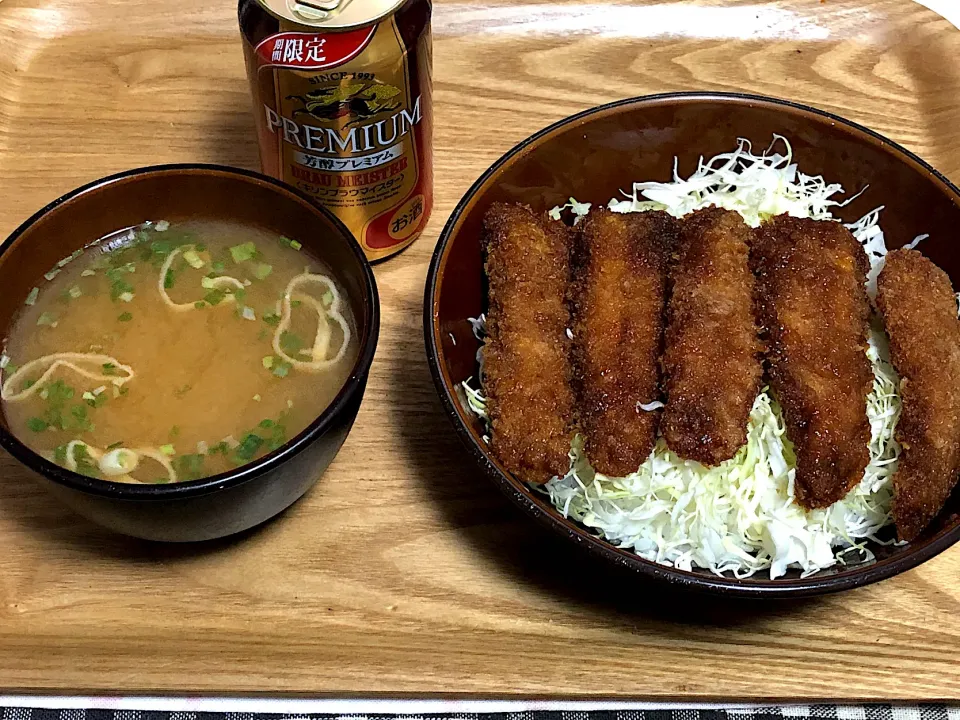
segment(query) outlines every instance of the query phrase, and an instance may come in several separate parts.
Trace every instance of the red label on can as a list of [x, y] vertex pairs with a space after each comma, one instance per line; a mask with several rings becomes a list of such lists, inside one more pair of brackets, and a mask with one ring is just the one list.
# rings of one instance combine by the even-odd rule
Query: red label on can
[[245, 35], [245, 55], [254, 98], [262, 169], [268, 174], [288, 182], [332, 212], [351, 230], [371, 260], [386, 258], [415, 241], [425, 227], [432, 205], [432, 136], [430, 0], [407, 0], [399, 11], [370, 26], [334, 32], [281, 22], [274, 28], [256, 17], [257, 0], [247, 0], [251, 24], [268, 30], [254, 38]]
[[357, 57], [368, 45], [376, 30], [376, 26], [339, 33], [322, 33], [284, 32], [268, 37], [257, 45], [256, 52], [264, 66], [272, 66], [286, 68], [308, 70], [318, 70], [335, 67]]

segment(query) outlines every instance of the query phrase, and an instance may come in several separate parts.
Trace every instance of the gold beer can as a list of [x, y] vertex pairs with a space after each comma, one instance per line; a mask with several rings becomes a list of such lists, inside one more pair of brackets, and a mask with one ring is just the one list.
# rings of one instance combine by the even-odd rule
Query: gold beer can
[[371, 261], [390, 257], [411, 244], [421, 233], [431, 212], [433, 195], [432, 142], [432, 57], [430, 0], [239, 0], [239, 20], [253, 100], [262, 171], [295, 186], [338, 216], [356, 237]]

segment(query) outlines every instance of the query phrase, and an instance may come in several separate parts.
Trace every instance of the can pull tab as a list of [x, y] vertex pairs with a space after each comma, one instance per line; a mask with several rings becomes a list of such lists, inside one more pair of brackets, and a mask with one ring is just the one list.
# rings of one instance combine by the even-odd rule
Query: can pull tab
[[338, 14], [349, 4], [351, 0], [287, 0], [288, 8], [295, 14], [308, 21], [324, 20], [333, 17]]

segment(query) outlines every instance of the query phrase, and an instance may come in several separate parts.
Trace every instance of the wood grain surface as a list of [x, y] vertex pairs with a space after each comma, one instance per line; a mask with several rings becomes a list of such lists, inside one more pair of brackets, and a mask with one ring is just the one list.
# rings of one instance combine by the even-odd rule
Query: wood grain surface
[[[315, 489], [279, 520], [236, 540], [191, 547], [160, 546], [109, 535], [59, 507], [9, 456], [0, 455], [0, 688], [10, 690], [428, 695], [439, 693], [489, 696], [960, 699], [960, 548], [895, 579], [845, 595], [794, 604], [734, 604], [672, 593], [590, 565], [519, 515], [469, 463], [441, 410], [425, 363], [420, 316], [425, 273], [439, 230], [461, 193], [503, 151], [549, 122], [596, 104], [634, 95], [674, 90], [745, 90], [800, 100], [843, 115], [898, 140], [957, 181], [960, 175], [960, 32], [934, 13], [908, 0], [797, 0], [516, 3], [503, 0], [444, 0], [435, 7], [436, 207], [426, 235], [407, 252], [375, 268], [384, 308], [380, 347], [358, 422], [335, 463]], [[254, 168], [258, 162], [233, 0], [2, 0], [0, 12], [0, 234], [4, 235], [45, 203], [83, 182], [130, 167], [171, 161], [210, 161]]]

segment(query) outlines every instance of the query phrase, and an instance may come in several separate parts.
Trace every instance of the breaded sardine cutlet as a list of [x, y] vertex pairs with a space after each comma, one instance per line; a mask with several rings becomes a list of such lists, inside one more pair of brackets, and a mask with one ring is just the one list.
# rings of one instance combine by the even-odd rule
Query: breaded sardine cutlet
[[789, 439], [794, 443], [797, 459], [795, 487], [798, 502], [807, 509], [827, 507], [843, 498], [862, 478], [869, 459], [870, 428], [866, 414], [866, 398], [872, 387], [873, 374], [865, 352], [870, 308], [864, 284], [869, 265], [862, 246], [841, 223], [783, 216], [774, 218], [758, 228], [751, 249], [751, 264], [757, 277], [759, 319], [767, 337], [771, 387], [782, 408]]
[[521, 480], [540, 484], [569, 470], [569, 450], [573, 434], [574, 398], [571, 388], [570, 342], [567, 333], [570, 323], [567, 295], [570, 273], [571, 231], [564, 225], [521, 205], [493, 204], [484, 217], [484, 239], [489, 292], [484, 359], [484, 384], [490, 421], [492, 450], [503, 465]]
[[918, 251], [901, 249], [889, 253], [878, 279], [878, 304], [889, 336], [891, 359], [901, 379], [902, 412], [896, 428], [896, 437], [902, 448], [897, 471], [893, 476], [894, 496], [892, 514], [901, 540], [915, 539], [942, 508], [956, 484], [960, 465], [960, 321], [957, 317], [957, 301], [948, 275]]
[[737, 212], [709, 206], [683, 218], [680, 238], [670, 272], [671, 295], [668, 307], [664, 362], [667, 401], [661, 424], [661, 431], [670, 449], [682, 457], [695, 460], [705, 465], [716, 465], [733, 457], [746, 442], [749, 414], [761, 387], [762, 371], [761, 346], [754, 306], [754, 277], [749, 266], [749, 245], [754, 233]]
[[586, 456], [597, 471], [610, 476], [623, 476], [636, 471], [648, 457], [656, 441], [661, 412], [640, 407], [661, 399], [660, 356], [662, 348], [668, 260], [677, 236], [677, 220], [660, 211], [621, 215], [602, 209], [591, 212], [585, 220], [578, 246], [576, 280], [572, 288], [574, 312], [574, 357], [580, 429], [584, 438]]

